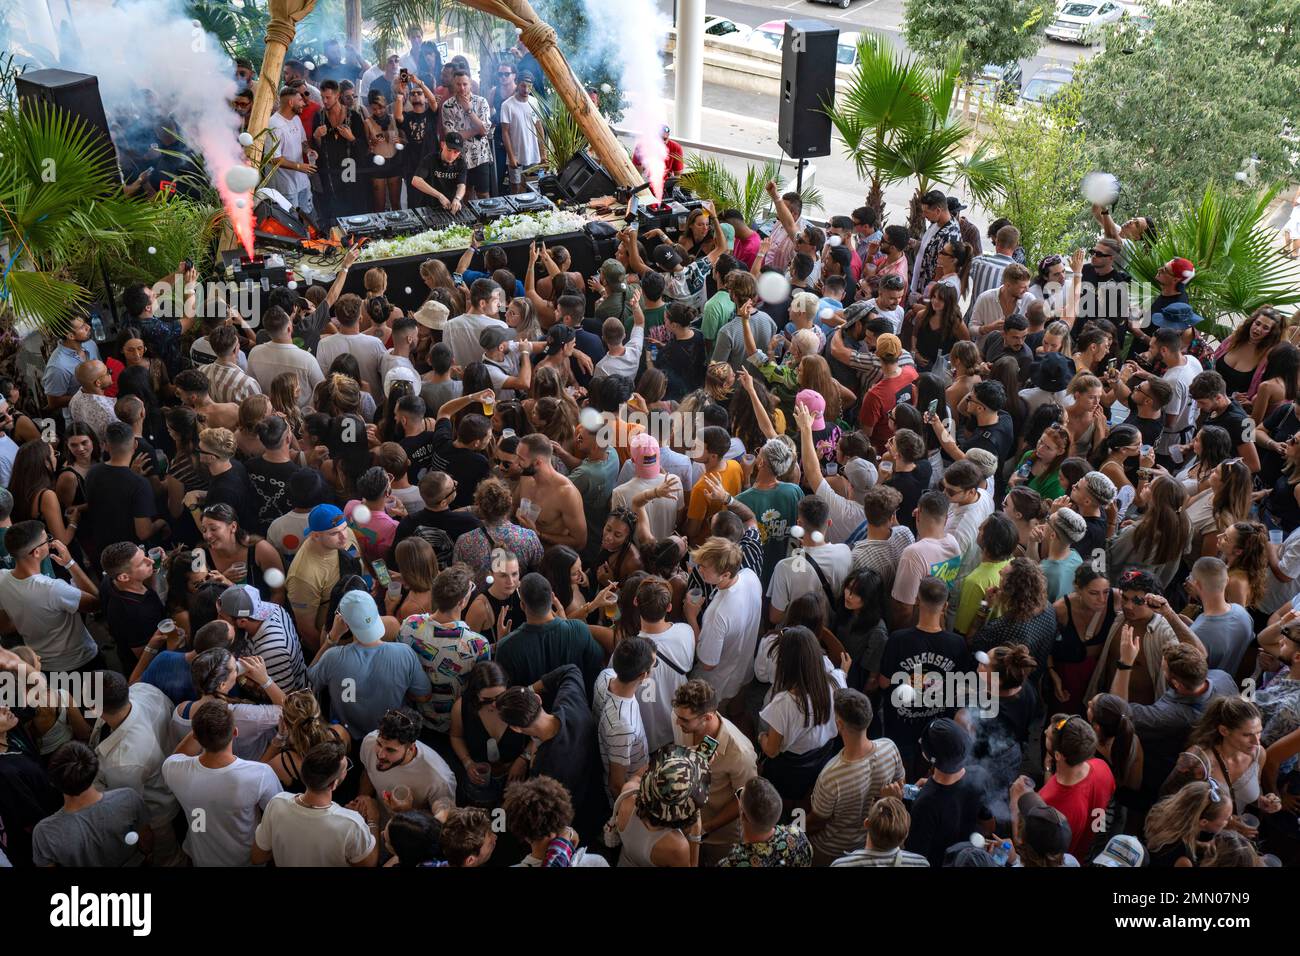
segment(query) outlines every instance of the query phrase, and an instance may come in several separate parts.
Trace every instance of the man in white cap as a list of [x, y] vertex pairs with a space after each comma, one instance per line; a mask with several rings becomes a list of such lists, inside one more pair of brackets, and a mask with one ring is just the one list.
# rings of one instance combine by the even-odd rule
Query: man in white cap
[[[624, 480], [614, 488], [611, 500], [612, 509], [633, 509], [638, 496], [646, 495], [642, 503], [647, 517], [647, 533], [655, 540], [665, 539], [675, 533], [685, 502], [682, 481], [674, 475], [664, 473], [660, 466], [661, 449], [656, 438], [648, 433], [643, 432], [632, 436], [629, 442], [630, 455], [627, 465], [633, 469], [633, 477]], [[627, 472], [626, 466], [619, 478]]]
[[253, 647], [253, 654], [263, 659], [269, 676], [286, 694], [308, 687], [306, 668], [296, 630], [289, 614], [281, 606], [262, 601], [256, 588], [246, 585], [233, 585], [221, 594], [218, 604], [219, 616], [247, 636]]
[[[341, 720], [355, 742], [378, 728], [385, 713], [406, 703], [418, 704], [431, 699], [432, 687], [417, 654], [408, 644], [384, 641], [386, 627], [373, 598], [363, 590], [345, 592], [339, 602], [337, 615], [307, 673], [313, 692], [328, 690], [332, 715]], [[350, 632], [353, 638], [352, 644], [339, 645], [339, 641]]]

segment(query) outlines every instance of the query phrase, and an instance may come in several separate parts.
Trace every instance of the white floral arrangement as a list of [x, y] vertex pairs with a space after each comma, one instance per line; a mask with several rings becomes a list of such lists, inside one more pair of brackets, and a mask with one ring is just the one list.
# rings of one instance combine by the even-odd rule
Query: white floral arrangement
[[524, 213], [504, 216], [489, 223], [484, 229], [485, 240], [489, 243], [498, 243], [573, 232], [583, 229], [587, 220], [579, 214], [555, 210], [538, 213]]
[[469, 248], [473, 237], [473, 228], [465, 225], [457, 225], [444, 228], [430, 230], [406, 236], [389, 239], [374, 240], [364, 245], [360, 261], [403, 257], [429, 254], [451, 250]]

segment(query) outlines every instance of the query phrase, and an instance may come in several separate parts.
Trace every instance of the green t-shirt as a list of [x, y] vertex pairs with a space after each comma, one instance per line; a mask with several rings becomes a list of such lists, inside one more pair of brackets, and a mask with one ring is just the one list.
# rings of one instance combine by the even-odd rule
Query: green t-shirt
[[960, 634], [964, 635], [976, 616], [980, 603], [986, 591], [999, 583], [1001, 570], [1010, 563], [1009, 560], [997, 562], [982, 562], [965, 578], [960, 590], [960, 596], [954, 629]]
[[772, 489], [749, 488], [734, 497], [755, 513], [764, 558], [761, 578], [765, 593], [776, 564], [787, 556], [789, 544], [789, 529], [797, 523], [797, 507], [804, 494], [798, 485], [787, 482], [778, 482]]
[[[8, 552], [4, 544], [4, 533], [8, 528], [0, 528], [0, 570], [14, 570], [15, 562], [13, 558]], [[49, 577], [54, 577], [54, 565], [51, 557], [47, 557], [41, 562], [40, 572]]]
[[701, 325], [701, 331], [706, 341], [711, 344], [717, 339], [719, 329], [735, 316], [735, 306], [728, 292], [719, 289], [705, 304]]
[[[1065, 491], [1060, 482], [1059, 467], [1040, 476], [1034, 476], [1027, 482], [1027, 487], [1037, 492], [1045, 499], [1051, 501], [1064, 495]], [[1017, 463], [1017, 469], [1027, 462], [1032, 462], [1034, 450], [1029, 448], [1022, 456]]]
[[[643, 308], [643, 314], [645, 318], [645, 334], [648, 340], [653, 329], [663, 325], [667, 304], [652, 308]], [[626, 334], [630, 337], [633, 323], [630, 317], [624, 320]]]
[[613, 447], [608, 447], [604, 461], [584, 460], [570, 472], [569, 479], [581, 494], [587, 525], [587, 547], [580, 550], [585, 560], [592, 560], [599, 550], [604, 525], [609, 513], [611, 496], [616, 483], [619, 466], [618, 454]]

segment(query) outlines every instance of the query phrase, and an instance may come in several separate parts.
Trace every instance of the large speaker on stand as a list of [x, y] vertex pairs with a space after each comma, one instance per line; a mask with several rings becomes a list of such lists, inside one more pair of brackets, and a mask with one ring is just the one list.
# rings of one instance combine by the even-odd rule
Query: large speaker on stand
[[575, 202], [586, 202], [597, 197], [613, 195], [617, 187], [616, 183], [602, 165], [585, 150], [581, 150], [558, 172], [557, 181], [561, 191]]
[[79, 119], [112, 162], [115, 174], [120, 181], [120, 171], [117, 167], [115, 149], [95, 76], [56, 69], [48, 69], [24, 73], [16, 78], [16, 86], [21, 108], [30, 108], [31, 104], [40, 102]]
[[834, 102], [839, 29], [819, 21], [810, 19], [786, 20], [782, 49], [782, 72], [779, 105], [778, 142], [783, 152], [796, 159], [831, 155], [831, 120], [822, 110]]

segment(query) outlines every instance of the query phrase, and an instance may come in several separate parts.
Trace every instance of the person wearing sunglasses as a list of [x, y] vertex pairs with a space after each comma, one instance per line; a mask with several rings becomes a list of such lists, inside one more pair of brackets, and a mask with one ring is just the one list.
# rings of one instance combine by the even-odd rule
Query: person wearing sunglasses
[[1132, 316], [1128, 288], [1132, 277], [1118, 266], [1124, 245], [1117, 239], [1101, 238], [1094, 243], [1089, 252], [1089, 261], [1081, 267], [1079, 283], [1081, 296], [1072, 332], [1075, 336], [1081, 333], [1085, 322], [1090, 319], [1107, 318], [1123, 329]]
[[408, 706], [388, 710], [380, 720], [378, 728], [362, 738], [359, 759], [363, 769], [356, 803], [378, 812], [380, 804], [391, 813], [431, 806], [441, 801], [453, 802], [456, 791], [456, 778], [446, 761], [430, 747], [418, 739], [423, 723], [420, 714]]

